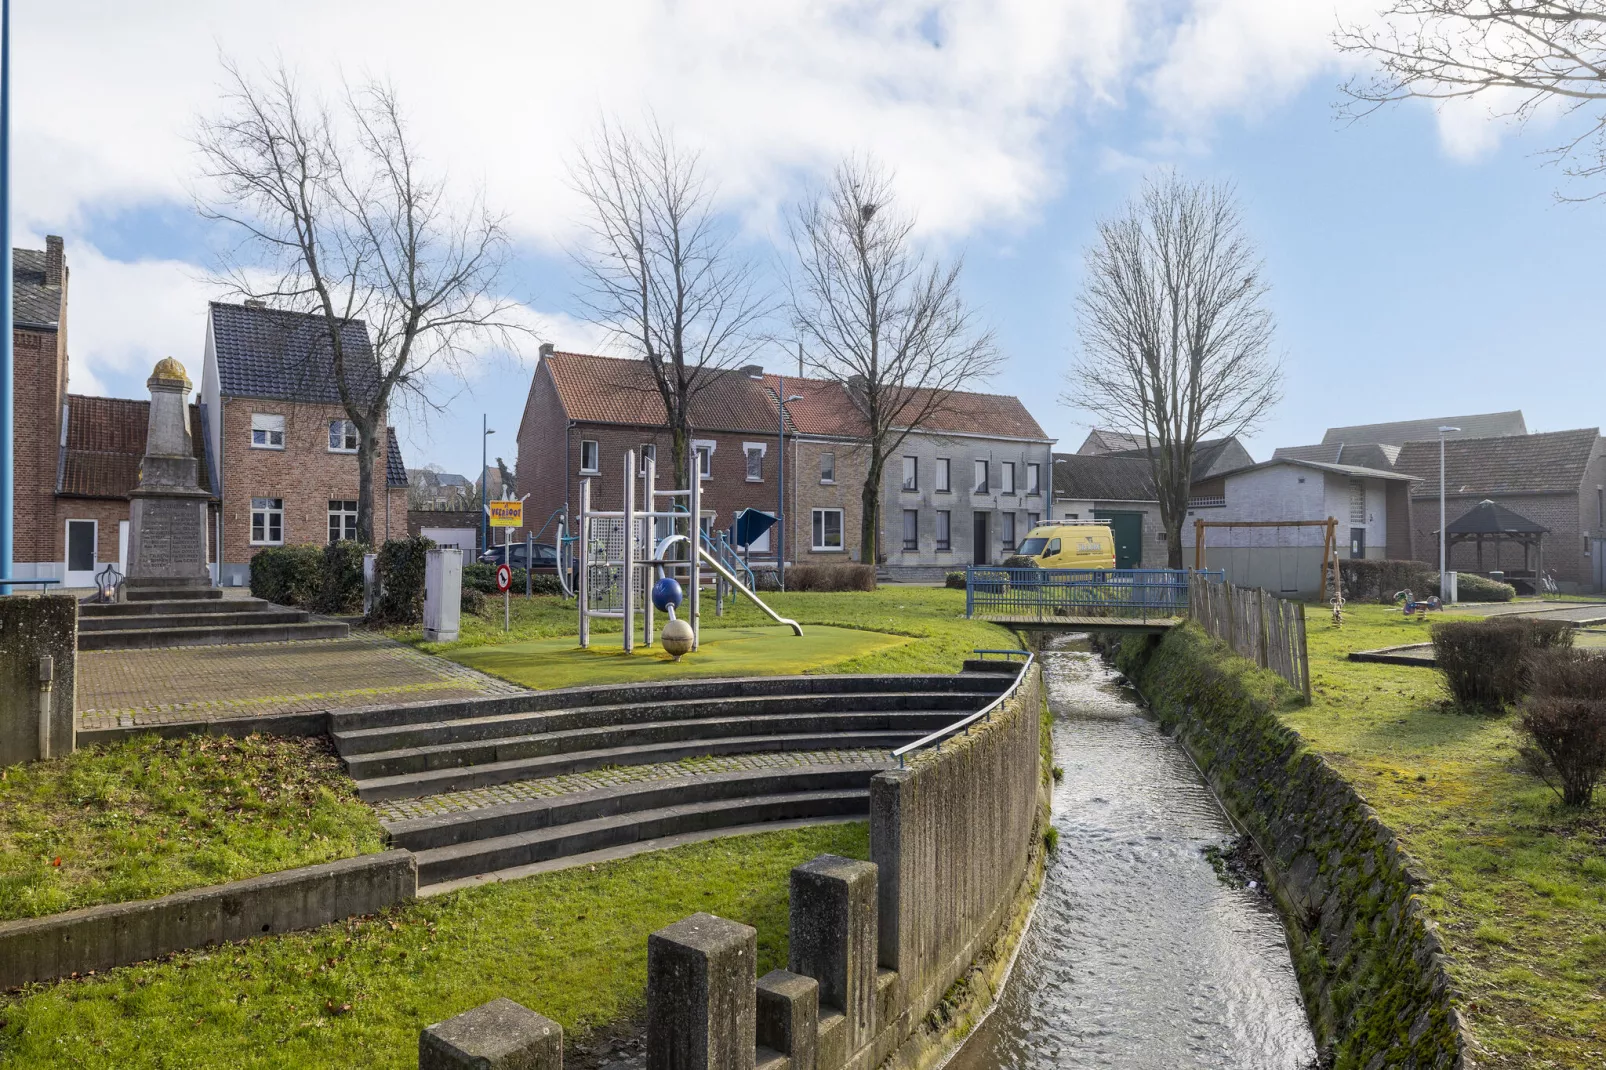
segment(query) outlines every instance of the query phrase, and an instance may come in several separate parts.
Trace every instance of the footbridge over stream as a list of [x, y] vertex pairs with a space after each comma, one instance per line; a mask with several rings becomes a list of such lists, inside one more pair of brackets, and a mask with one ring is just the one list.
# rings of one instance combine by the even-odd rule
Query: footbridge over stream
[[[1181, 623], [1189, 611], [1189, 571], [1180, 569], [1112, 569], [1102, 570], [987, 567], [973, 566], [966, 568], [966, 616], [1023, 629], [1058, 629], [1162, 632]], [[1196, 574], [1210, 580], [1223, 580], [1222, 572], [1202, 571]]]

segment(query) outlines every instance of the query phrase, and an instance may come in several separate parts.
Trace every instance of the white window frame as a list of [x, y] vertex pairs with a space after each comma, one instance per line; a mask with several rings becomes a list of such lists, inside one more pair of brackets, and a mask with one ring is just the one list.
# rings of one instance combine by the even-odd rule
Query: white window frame
[[919, 474], [918, 457], [905, 454], [902, 458], [903, 476], [901, 491], [907, 493], [919, 493]]
[[1029, 461], [1026, 465], [1026, 493], [1029, 496], [1041, 494], [1041, 464]]
[[329, 543], [345, 540], [357, 540], [357, 499], [329, 499], [326, 516], [330, 535], [334, 533], [334, 521], [337, 516], [341, 518], [339, 538], [331, 537]]
[[[744, 463], [747, 483], [764, 483], [763, 460], [767, 453], [767, 443], [757, 442], [743, 442]], [[753, 474], [755, 466], [753, 454], [757, 453], [757, 476]]]
[[820, 472], [819, 483], [824, 484], [835, 484], [835, 462], [834, 451], [826, 451], [819, 454], [820, 466]]
[[1001, 462], [1000, 471], [1000, 481], [999, 494], [1014, 495], [1016, 491], [1015, 470], [1016, 466], [1014, 461]]
[[[580, 465], [579, 470], [581, 474], [600, 474], [600, 444], [598, 440], [590, 440], [582, 439], [580, 450]], [[588, 466], [586, 456], [588, 446], [592, 455], [590, 467]]]
[[937, 510], [936, 515], [936, 542], [935, 549], [939, 551], [951, 551], [951, 510]]
[[[100, 563], [98, 558], [99, 536], [99, 528], [98, 519], [71, 517], [64, 520], [64, 529], [63, 577], [71, 576], [75, 580], [83, 576], [88, 576], [87, 582], [68, 582], [68, 586], [90, 586], [95, 583], [94, 576]], [[90, 542], [90, 565], [88, 569], [76, 570], [71, 568], [72, 540], [72, 533], [74, 524], [89, 524], [91, 529]]]
[[699, 475], [702, 480], [712, 479], [712, 459], [718, 444], [715, 440], [693, 440], [693, 447], [694, 455], [698, 460]]
[[[358, 431], [354, 421], [343, 418], [329, 420], [329, 437], [328, 452], [354, 454], [358, 452]], [[337, 436], [342, 445], [336, 446]], [[352, 444], [349, 447], [343, 444], [348, 441]]]
[[252, 412], [251, 417], [251, 429], [250, 442], [251, 448], [260, 449], [281, 450], [285, 449], [285, 418], [284, 414]]
[[990, 494], [990, 464], [988, 460], [978, 459], [974, 463], [974, 470], [975, 478], [973, 484], [973, 494]]
[[[844, 511], [839, 508], [819, 508], [811, 510], [811, 549], [815, 552], [844, 552], [845, 524]], [[825, 543], [829, 534], [825, 526], [825, 518], [833, 513], [837, 520], [837, 544], [833, 546]]]
[[935, 493], [951, 493], [951, 467], [950, 458], [940, 457], [935, 461], [934, 488]]
[[647, 470], [647, 462], [649, 458], [656, 463], [656, 444], [644, 443], [639, 446], [638, 470], [640, 475], [645, 475]]
[[[904, 509], [903, 514], [902, 546], [904, 550], [918, 552], [919, 548], [919, 509]], [[913, 536], [911, 539], [911, 521], [913, 528]]]
[[[285, 518], [282, 498], [254, 497], [253, 495], [249, 512], [249, 546], [268, 546], [285, 545]], [[272, 529], [271, 519], [276, 514], [278, 518], [279, 537], [276, 541], [267, 537]], [[261, 526], [264, 538], [260, 539], [255, 538], [258, 526], [257, 518], [259, 514], [263, 517]], [[257, 503], [276, 503], [271, 505], [260, 505]]]

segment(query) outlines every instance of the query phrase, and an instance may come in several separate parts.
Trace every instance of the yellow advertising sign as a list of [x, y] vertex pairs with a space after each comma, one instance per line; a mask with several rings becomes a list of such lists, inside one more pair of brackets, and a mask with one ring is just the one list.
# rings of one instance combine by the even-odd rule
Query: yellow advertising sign
[[494, 527], [517, 528], [522, 526], [522, 501], [492, 501], [487, 503], [489, 518], [489, 526]]

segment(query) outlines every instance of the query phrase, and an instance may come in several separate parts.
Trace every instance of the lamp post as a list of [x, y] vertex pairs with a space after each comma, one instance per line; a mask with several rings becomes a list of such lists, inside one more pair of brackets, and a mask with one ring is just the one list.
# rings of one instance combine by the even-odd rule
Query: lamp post
[[[9, 0], [4, 0], [0, 13], [0, 339], [0, 438], [0, 577], [11, 578], [13, 568], [14, 498], [13, 473], [14, 454], [13, 431], [13, 269], [10, 218], [11, 185], [10, 164], [10, 127], [11, 89]], [[10, 594], [10, 586], [0, 584], [0, 594]]]
[[778, 501], [776, 530], [777, 564], [777, 578], [779, 586], [784, 590], [784, 557], [785, 535], [784, 481], [785, 437], [785, 404], [802, 399], [800, 395], [785, 396], [784, 376], [778, 376], [777, 398], [778, 402], [778, 487], [777, 491]]
[[495, 433], [494, 429], [488, 429], [488, 414], [482, 414], [482, 463], [480, 480], [481, 486], [481, 528], [481, 552], [489, 551], [490, 546], [489, 539], [487, 457], [487, 440], [489, 435]]
[[1445, 480], [1445, 434], [1459, 432], [1461, 428], [1450, 426], [1440, 426], [1438, 430], [1440, 450], [1439, 509], [1439, 568], [1441, 595], [1441, 601], [1450, 602], [1450, 592], [1447, 576], [1446, 501]]

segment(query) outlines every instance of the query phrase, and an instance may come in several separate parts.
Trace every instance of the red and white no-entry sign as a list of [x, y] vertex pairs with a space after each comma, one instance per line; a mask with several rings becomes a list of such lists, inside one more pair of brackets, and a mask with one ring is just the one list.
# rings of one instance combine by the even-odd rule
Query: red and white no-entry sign
[[495, 575], [495, 579], [497, 590], [504, 593], [508, 591], [511, 585], [511, 570], [508, 564], [502, 563], [497, 566]]

